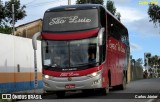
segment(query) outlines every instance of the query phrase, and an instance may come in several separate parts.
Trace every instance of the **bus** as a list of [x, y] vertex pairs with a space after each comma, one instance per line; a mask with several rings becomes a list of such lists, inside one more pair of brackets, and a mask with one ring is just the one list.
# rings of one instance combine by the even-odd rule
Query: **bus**
[[[64, 97], [67, 91], [83, 90], [81, 92], [87, 92], [91, 90], [98, 90], [103, 94], [107, 94], [110, 87], [118, 86], [121, 90], [126, 88], [127, 78], [127, 72], [129, 60], [130, 52], [129, 40], [127, 28], [119, 21], [108, 11], [101, 5], [97, 4], [80, 4], [82, 5], [77, 5], [61, 6], [52, 8], [47, 10], [44, 14], [43, 22], [42, 27], [42, 32], [38, 35], [36, 37], [40, 35], [42, 40], [42, 46], [41, 44], [42, 52], [42, 60], [43, 88], [45, 92], [55, 92], [58, 98]], [[33, 41], [33, 46], [36, 46], [36, 40]]]

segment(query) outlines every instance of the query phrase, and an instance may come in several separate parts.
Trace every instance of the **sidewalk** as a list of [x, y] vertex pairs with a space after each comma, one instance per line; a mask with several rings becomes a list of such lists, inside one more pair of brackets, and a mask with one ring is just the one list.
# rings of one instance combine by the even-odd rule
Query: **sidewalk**
[[47, 93], [42, 90], [44, 89], [35, 89], [37, 90], [33, 89], [34, 90], [27, 90], [15, 92], [12, 93], [19, 94], [40, 94], [44, 96], [52, 94], [55, 94], [55, 92], [47, 92]]
[[31, 90], [27, 90], [15, 92], [12, 93], [16, 93], [19, 94], [17, 93], [22, 94], [34, 94], [32, 93], [37, 94], [44, 94], [44, 93], [43, 89], [35, 89]]

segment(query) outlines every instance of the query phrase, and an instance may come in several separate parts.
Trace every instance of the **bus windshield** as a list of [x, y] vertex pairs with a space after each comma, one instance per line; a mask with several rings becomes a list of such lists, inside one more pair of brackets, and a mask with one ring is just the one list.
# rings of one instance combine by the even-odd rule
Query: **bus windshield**
[[61, 32], [72, 31], [76, 31], [90, 29], [97, 28], [98, 26], [98, 10], [96, 9], [89, 9], [87, 10], [77, 10], [67, 11], [51, 12], [46, 12], [44, 16], [43, 23], [43, 31], [50, 32]]
[[75, 67], [88, 65], [90, 64], [94, 64], [98, 62], [97, 45], [97, 38], [92, 38], [88, 39], [79, 40], [69, 41], [50, 41], [46, 40], [42, 41], [43, 60], [43, 65], [46, 66], [50, 67], [54, 69], [55, 68], [59, 68], [64, 69], [71, 68]]

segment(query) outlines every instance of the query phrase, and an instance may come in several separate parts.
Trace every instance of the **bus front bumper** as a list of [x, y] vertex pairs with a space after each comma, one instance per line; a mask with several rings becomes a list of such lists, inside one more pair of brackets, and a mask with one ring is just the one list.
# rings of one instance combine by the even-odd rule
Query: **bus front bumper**
[[49, 78], [44, 78], [43, 76], [43, 87], [44, 91], [60, 91], [65, 90], [63, 91], [72, 90], [76, 90], [91, 89], [102, 88], [102, 77], [100, 72], [98, 75], [94, 76], [88, 76], [72, 77], [53, 77], [49, 76]]

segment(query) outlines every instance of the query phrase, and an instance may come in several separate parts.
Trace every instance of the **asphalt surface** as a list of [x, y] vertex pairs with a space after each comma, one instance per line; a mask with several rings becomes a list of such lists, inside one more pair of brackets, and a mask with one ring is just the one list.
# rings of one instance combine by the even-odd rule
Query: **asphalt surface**
[[[54, 94], [48, 94], [42, 95], [43, 100], [21, 100], [19, 101], [28, 102], [47, 102], [160, 102], [160, 100], [158, 99], [154, 99], [159, 96], [158, 95], [160, 92], [160, 78], [156, 78], [152, 79], [144, 79], [133, 81], [127, 84], [127, 88], [124, 90], [111, 89], [109, 94], [107, 95], [102, 95], [99, 91], [95, 91], [89, 94], [85, 94], [80, 91], [72, 92], [67, 92], [65, 97], [62, 99], [57, 99], [56, 95]], [[151, 98], [147, 97], [150, 96], [151, 96]]]

